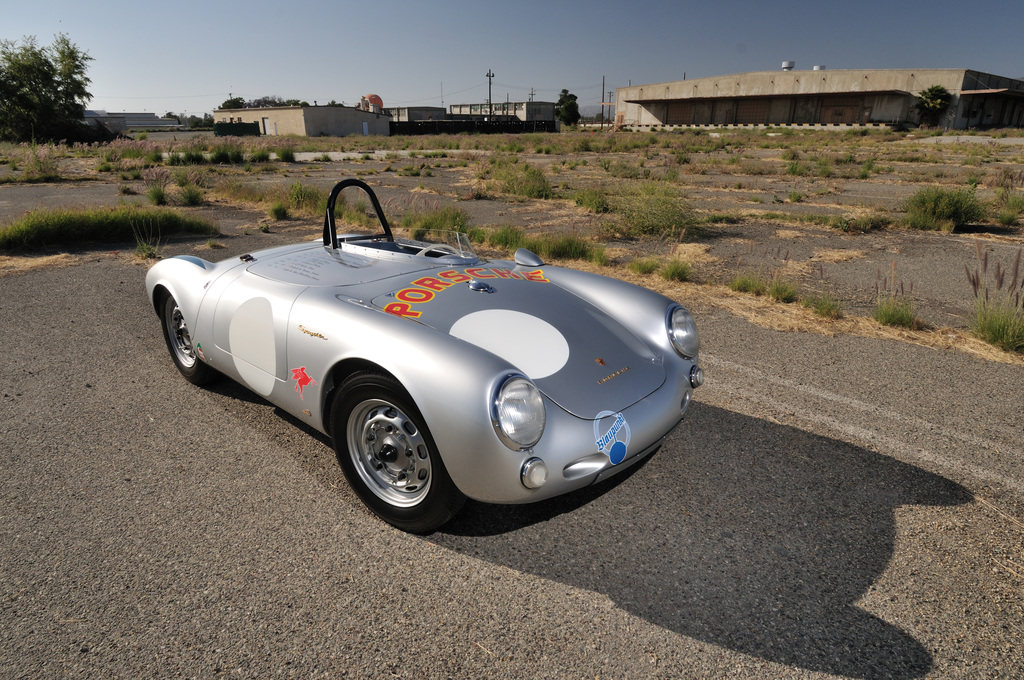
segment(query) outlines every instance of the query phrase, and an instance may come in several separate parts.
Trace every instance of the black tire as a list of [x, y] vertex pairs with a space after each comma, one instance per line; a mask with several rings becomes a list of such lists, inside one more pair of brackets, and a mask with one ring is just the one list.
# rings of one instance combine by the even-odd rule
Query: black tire
[[360, 498], [378, 517], [400, 529], [412, 533], [429, 533], [451, 519], [463, 505], [465, 498], [450, 478], [421, 414], [398, 381], [387, 375], [365, 372], [352, 375], [342, 383], [331, 407], [330, 426], [337, 458], [349, 483]]
[[192, 340], [177, 303], [171, 294], [166, 294], [160, 306], [160, 316], [166, 343], [170, 354], [175, 365], [181, 374], [190, 382], [196, 385], [205, 385], [219, 378], [219, 373], [201, 360], [192, 344]]

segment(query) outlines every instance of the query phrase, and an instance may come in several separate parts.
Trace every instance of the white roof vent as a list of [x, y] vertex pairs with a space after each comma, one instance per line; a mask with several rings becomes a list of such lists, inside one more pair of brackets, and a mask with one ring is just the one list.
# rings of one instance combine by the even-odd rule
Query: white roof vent
[[824, 65], [817, 65], [813, 66], [813, 71], [822, 71], [826, 70], [826, 66]]
[[792, 71], [795, 67], [795, 61], [783, 61], [781, 66], [783, 71]]

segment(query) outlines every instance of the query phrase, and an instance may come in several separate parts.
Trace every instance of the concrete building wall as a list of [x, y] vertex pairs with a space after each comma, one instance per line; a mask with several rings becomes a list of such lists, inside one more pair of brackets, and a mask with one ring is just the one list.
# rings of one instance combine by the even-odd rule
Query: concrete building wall
[[767, 125], [800, 124], [838, 125], [918, 122], [913, 106], [915, 95], [934, 85], [941, 85], [953, 95], [947, 122], [947, 127], [999, 126], [1020, 126], [1024, 120], [1024, 84], [1020, 80], [964, 69], [893, 69], [889, 70], [828, 70], [755, 72], [618, 88], [616, 92], [616, 124], [620, 126], [763, 124]]
[[327, 136], [366, 135], [389, 135], [390, 116], [342, 106], [313, 106], [309, 107], [277, 107], [218, 110], [214, 112], [214, 121], [219, 122], [254, 122], [260, 125], [261, 135]]

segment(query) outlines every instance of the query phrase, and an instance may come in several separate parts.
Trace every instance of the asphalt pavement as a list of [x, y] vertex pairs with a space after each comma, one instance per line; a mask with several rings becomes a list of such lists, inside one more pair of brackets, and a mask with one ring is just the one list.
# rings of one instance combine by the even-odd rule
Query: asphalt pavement
[[470, 502], [456, 520], [426, 538], [402, 534], [369, 515], [346, 485], [327, 440], [245, 390], [223, 380], [206, 390], [185, 382], [173, 367], [143, 289], [144, 268], [122, 255], [96, 253], [80, 265], [0, 277], [0, 461], [0, 678], [268, 677], [443, 678], [1020, 678], [1024, 664], [1024, 436], [1020, 391], [1024, 369], [891, 341], [772, 332], [717, 310], [700, 316], [707, 380], [685, 422], [647, 463], [611, 482], [534, 506], [497, 506]]

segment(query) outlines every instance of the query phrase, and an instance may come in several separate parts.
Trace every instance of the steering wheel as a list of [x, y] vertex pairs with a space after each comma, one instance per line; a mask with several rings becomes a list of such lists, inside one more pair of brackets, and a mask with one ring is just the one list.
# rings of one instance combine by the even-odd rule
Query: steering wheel
[[459, 252], [454, 248], [446, 244], [430, 244], [417, 252], [416, 255], [421, 256], [427, 255], [428, 253], [435, 252], [442, 253], [448, 255], [459, 255]]

